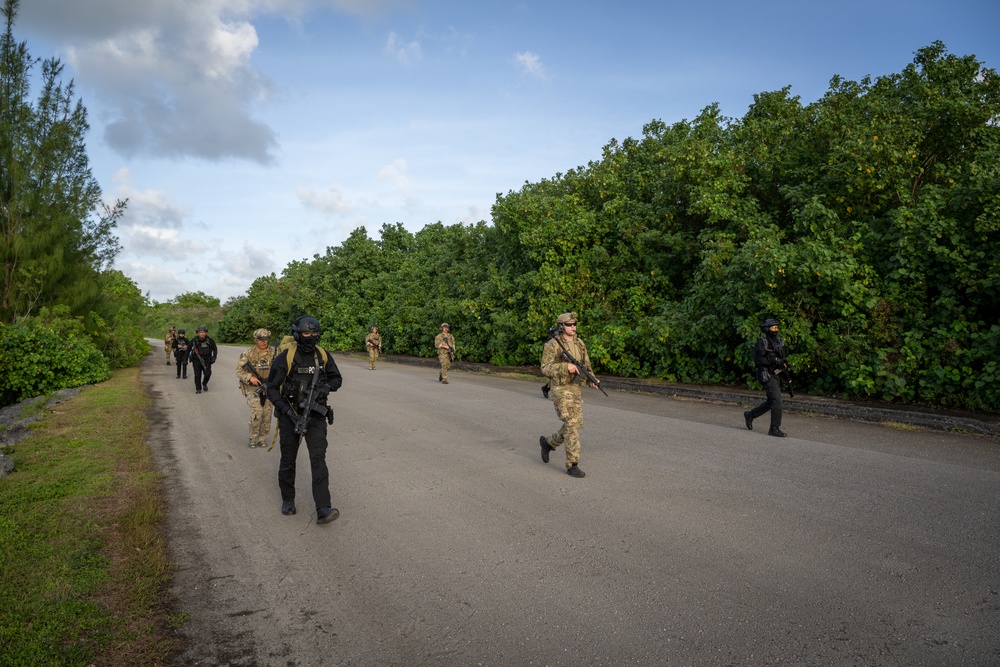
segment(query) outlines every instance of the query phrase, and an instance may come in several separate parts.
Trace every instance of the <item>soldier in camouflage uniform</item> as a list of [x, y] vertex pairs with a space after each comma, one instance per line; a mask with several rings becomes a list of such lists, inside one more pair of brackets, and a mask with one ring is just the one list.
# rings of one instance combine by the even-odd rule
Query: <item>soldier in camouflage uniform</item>
[[[557, 334], [546, 343], [542, 354], [541, 371], [550, 379], [552, 399], [556, 412], [563, 424], [560, 430], [548, 437], [540, 436], [541, 455], [543, 462], [548, 463], [550, 451], [565, 443], [567, 473], [576, 478], [582, 478], [586, 474], [579, 468], [580, 448], [579, 434], [583, 419], [583, 402], [580, 385], [584, 381], [576, 366], [560, 357], [564, 348], [593, 374], [586, 346], [576, 335], [577, 317], [575, 312], [561, 314], [557, 320]], [[593, 388], [597, 388], [596, 384], [588, 383]]]
[[173, 343], [176, 338], [176, 328], [172, 325], [165, 337], [164, 342], [164, 348], [166, 355], [166, 365], [171, 365], [171, 360], [170, 358], [174, 347]]
[[[273, 410], [273, 404], [265, 400], [265, 388], [260, 378], [267, 379], [275, 354], [274, 348], [269, 345], [270, 331], [262, 328], [254, 331], [255, 346], [248, 349], [241, 354], [236, 369], [236, 374], [240, 382], [240, 388], [250, 408], [249, 431], [249, 448], [261, 448], [266, 446], [266, 438], [269, 433]], [[247, 363], [256, 370], [256, 376], [245, 367]]]
[[444, 384], [448, 384], [448, 371], [455, 352], [455, 339], [450, 333], [450, 325], [446, 322], [441, 324], [441, 333], [435, 337], [434, 345], [437, 351], [440, 364], [439, 381]]
[[365, 340], [366, 347], [369, 355], [369, 366], [370, 370], [375, 370], [378, 357], [381, 351], [381, 336], [379, 335], [377, 326], [373, 326], [370, 331]]

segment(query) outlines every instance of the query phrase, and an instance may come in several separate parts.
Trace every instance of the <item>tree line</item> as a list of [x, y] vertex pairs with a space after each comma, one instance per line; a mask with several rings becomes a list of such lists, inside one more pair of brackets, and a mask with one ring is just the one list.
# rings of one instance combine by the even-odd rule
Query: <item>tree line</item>
[[505, 365], [536, 364], [549, 328], [559, 312], [576, 311], [595, 366], [604, 373], [691, 383], [753, 384], [752, 350], [762, 319], [779, 318], [798, 382], [814, 393], [951, 406], [996, 412], [1000, 407], [997, 359], [1000, 352], [1000, 126], [1000, 78], [973, 56], [956, 56], [937, 42], [919, 50], [902, 72], [853, 82], [834, 75], [823, 98], [805, 105], [787, 89], [758, 94], [742, 119], [725, 118], [713, 103], [691, 121], [647, 123], [640, 139], [611, 140], [598, 160], [496, 197], [491, 224], [429, 225], [412, 234], [400, 224], [383, 224], [376, 239], [359, 227], [343, 243], [254, 282], [243, 296], [229, 301], [220, 328], [221, 339], [244, 340], [259, 325], [284, 333], [295, 316], [308, 312], [321, 319], [324, 343], [339, 350], [361, 349], [369, 326], [378, 325], [390, 353], [430, 356], [438, 324], [448, 320], [466, 359]]
[[125, 200], [107, 204], [89, 166], [85, 143], [88, 126], [86, 109], [76, 97], [73, 82], [62, 82], [63, 66], [57, 58], [41, 61], [31, 55], [26, 43], [15, 40], [13, 29], [19, 1], [3, 0], [5, 28], [0, 38], [0, 406], [62, 388], [107, 379], [111, 368], [136, 364], [147, 349], [137, 322], [148, 302], [134, 282], [111, 265], [121, 246], [113, 231], [126, 206]]

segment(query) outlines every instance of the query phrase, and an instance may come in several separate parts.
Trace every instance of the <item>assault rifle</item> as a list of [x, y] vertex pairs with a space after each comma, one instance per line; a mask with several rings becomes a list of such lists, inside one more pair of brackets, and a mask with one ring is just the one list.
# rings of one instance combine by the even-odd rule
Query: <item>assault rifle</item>
[[556, 340], [562, 350], [561, 357], [570, 363], [576, 366], [580, 375], [589, 383], [594, 385], [607, 397], [608, 395], [600, 385], [600, 381], [588, 370], [586, 366], [572, 356], [568, 351], [561, 341], [558, 334], [562, 332], [556, 331], [555, 335], [550, 336]]
[[298, 406], [301, 411], [296, 420], [294, 432], [299, 436], [300, 440], [305, 435], [308, 425], [310, 415], [314, 411], [324, 416], [330, 425], [333, 421], [333, 413], [328, 407], [315, 401], [316, 388], [322, 368], [314, 366], [312, 369], [313, 377], [307, 397]]
[[367, 343], [369, 346], [377, 349], [379, 354], [381, 355], [383, 353], [383, 349], [381, 344]]
[[259, 398], [262, 406], [266, 401], [266, 388], [265, 384], [266, 380], [258, 373], [256, 368], [248, 361], [243, 364], [242, 368], [248, 372], [260, 382], [253, 393]]
[[779, 378], [779, 382], [787, 391], [790, 398], [794, 398], [793, 383], [793, 379], [790, 367], [786, 363], [783, 369], [775, 370], [775, 375]]
[[448, 346], [449, 361], [454, 361], [455, 357], [455, 349], [453, 345], [449, 342], [446, 339], [446, 342]]

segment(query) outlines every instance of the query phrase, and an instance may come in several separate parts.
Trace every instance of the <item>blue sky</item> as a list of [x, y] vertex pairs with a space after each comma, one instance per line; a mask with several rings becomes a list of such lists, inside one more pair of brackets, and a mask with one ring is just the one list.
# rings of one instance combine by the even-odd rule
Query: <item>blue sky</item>
[[375, 239], [382, 225], [400, 223], [413, 232], [438, 221], [448, 224], [488, 221], [495, 196], [596, 160], [609, 140], [641, 136], [643, 125], [656, 118], [669, 124], [692, 117], [714, 102], [727, 117], [742, 118], [756, 93], [788, 87], [806, 104], [821, 97], [834, 74], [852, 80], [902, 71], [918, 49], [940, 39], [954, 55], [973, 54], [988, 66], [1000, 70], [1000, 4], [994, 0], [793, 2], [716, 3], [551, 1], [311, 0], [22, 0], [14, 31], [36, 57], [59, 56], [90, 114], [90, 163], [107, 199], [129, 198], [129, 207], [117, 230], [124, 249], [115, 264], [156, 301], [197, 290], [224, 300], [244, 294], [253, 280], [338, 245], [360, 225]]

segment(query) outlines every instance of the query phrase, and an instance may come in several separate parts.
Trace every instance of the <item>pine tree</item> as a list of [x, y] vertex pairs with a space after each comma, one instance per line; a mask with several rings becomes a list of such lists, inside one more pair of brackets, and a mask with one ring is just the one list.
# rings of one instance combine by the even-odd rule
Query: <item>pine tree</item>
[[9, 322], [36, 312], [40, 307], [63, 303], [76, 313], [87, 313], [101, 298], [96, 278], [102, 269], [108, 268], [121, 248], [113, 231], [127, 204], [119, 199], [112, 207], [103, 202], [101, 189], [91, 172], [84, 139], [89, 128], [86, 109], [76, 97], [74, 83], [62, 84], [63, 65], [55, 58], [42, 61], [39, 93], [33, 104], [30, 99], [31, 75], [39, 60], [32, 57], [25, 42], [16, 42], [13, 31], [19, 0], [4, 0], [5, 31], [0, 38], [0, 322]]

